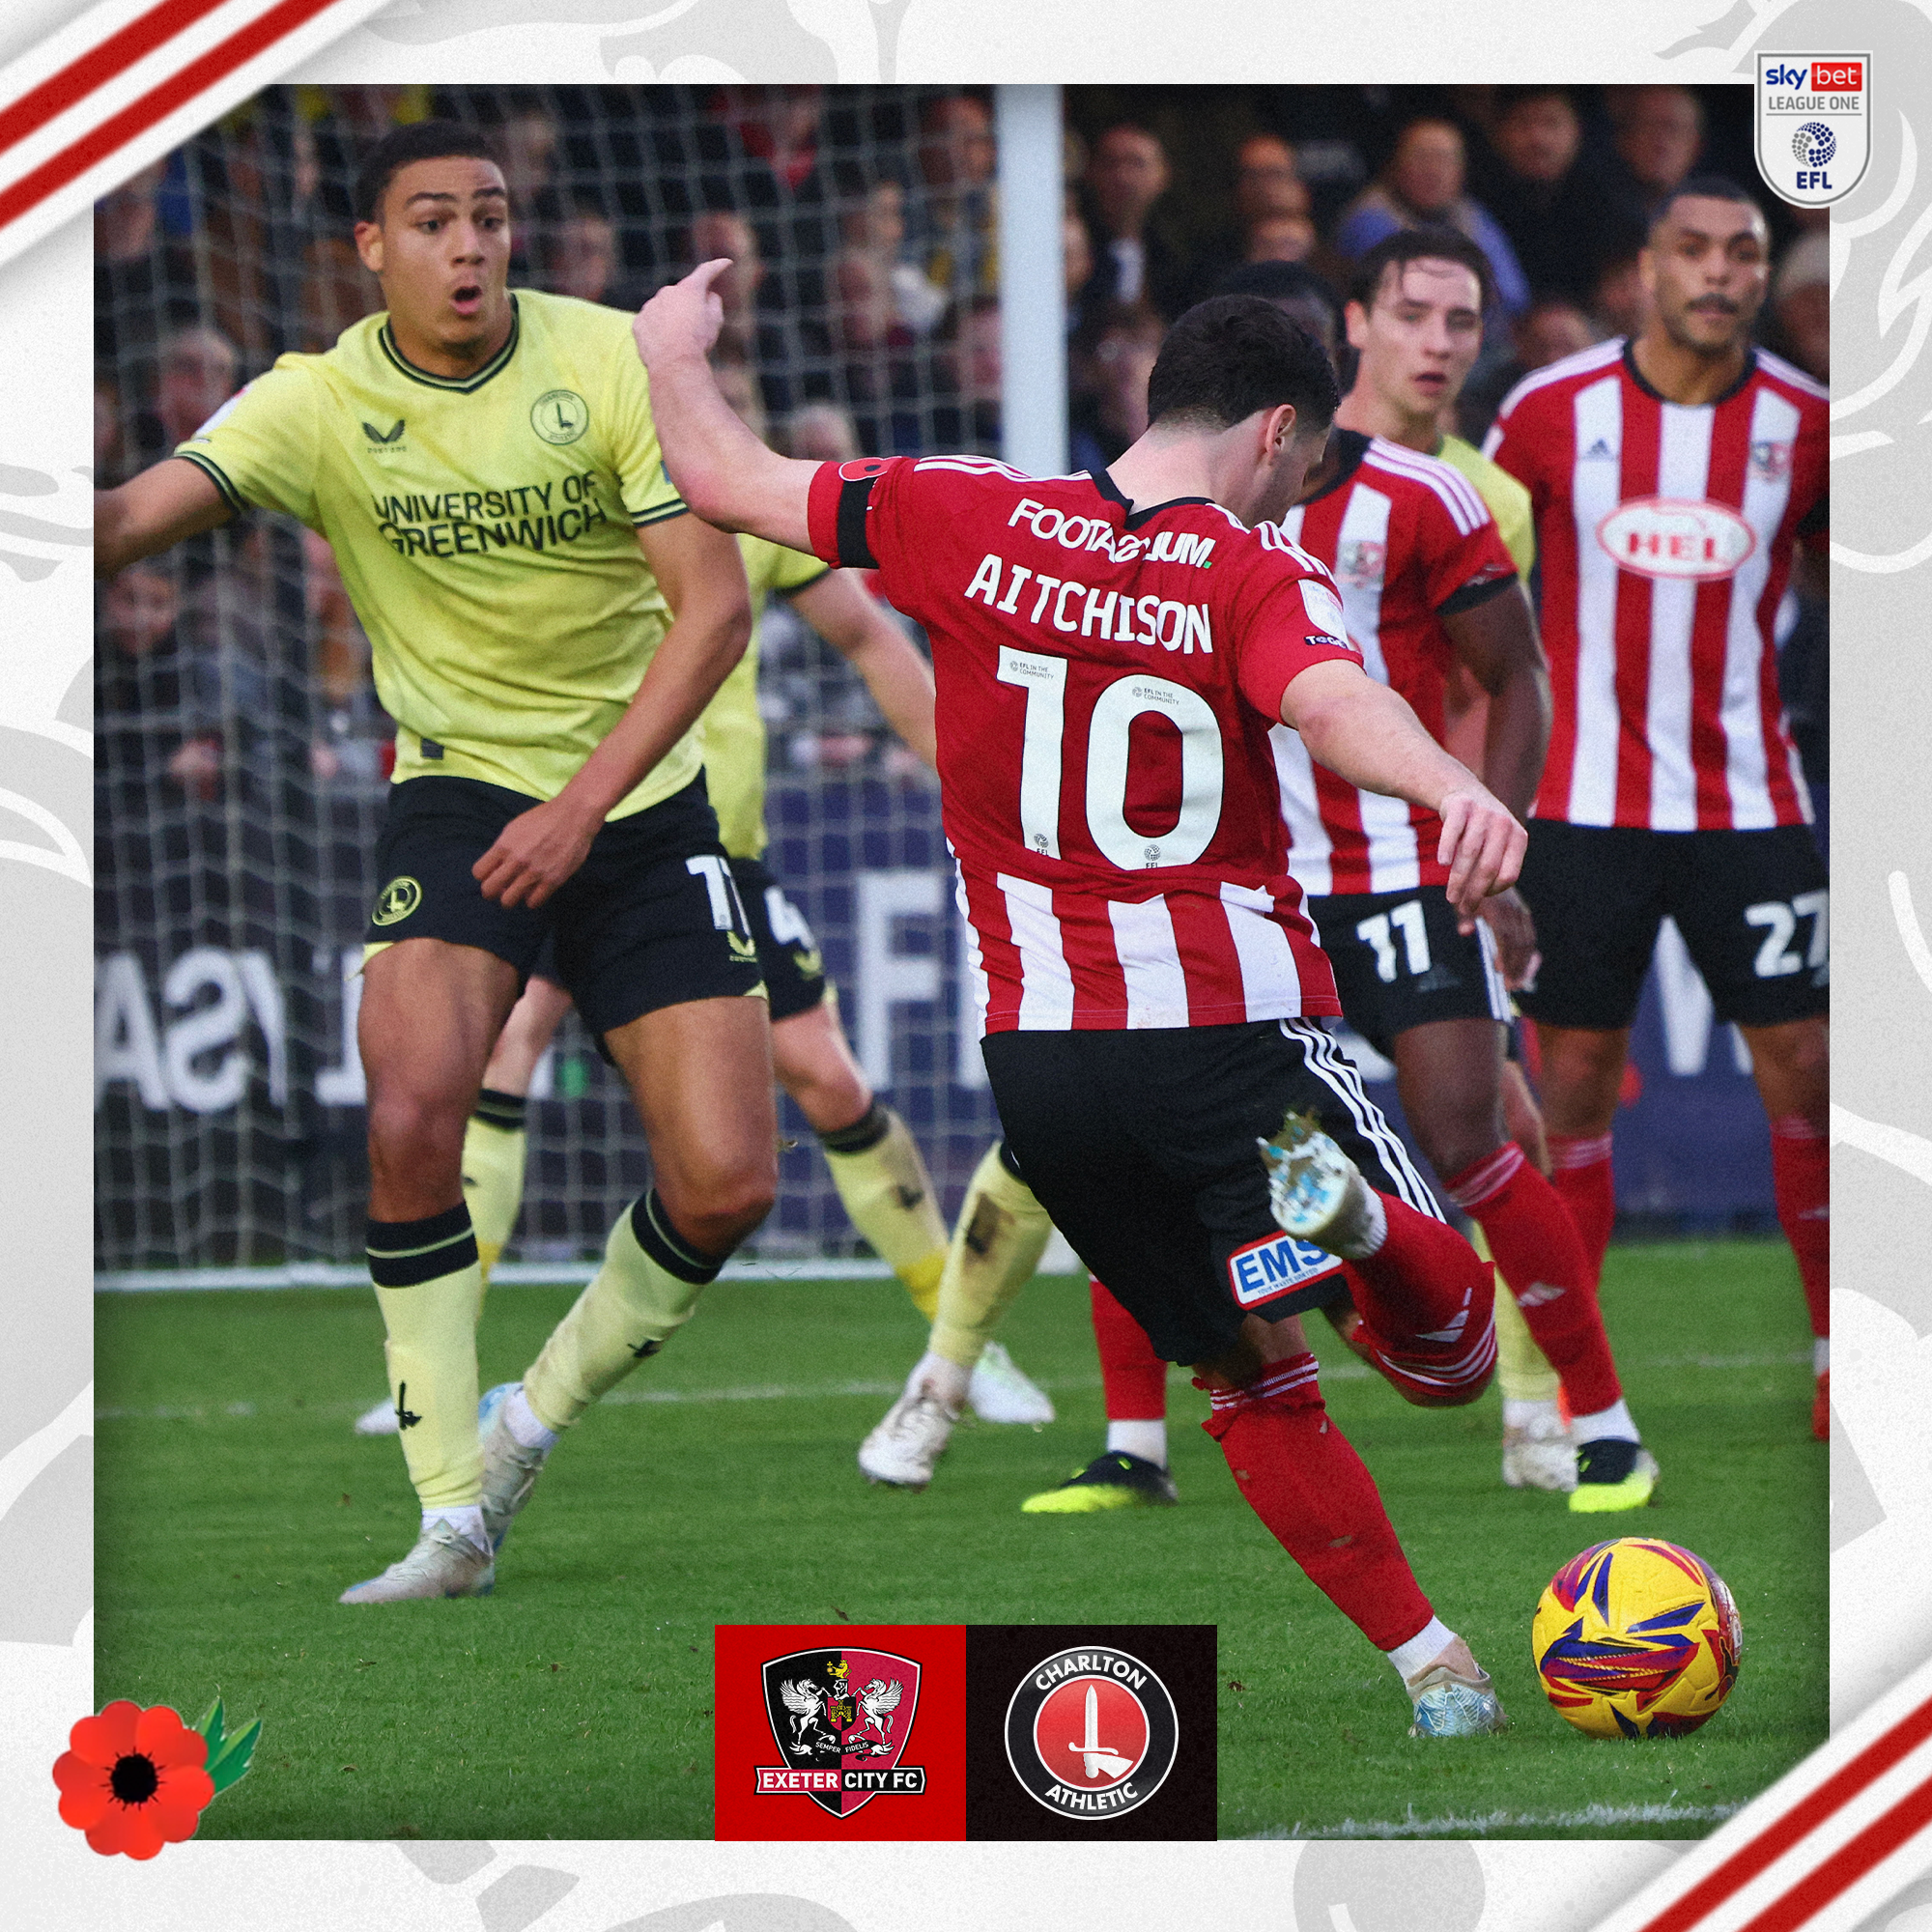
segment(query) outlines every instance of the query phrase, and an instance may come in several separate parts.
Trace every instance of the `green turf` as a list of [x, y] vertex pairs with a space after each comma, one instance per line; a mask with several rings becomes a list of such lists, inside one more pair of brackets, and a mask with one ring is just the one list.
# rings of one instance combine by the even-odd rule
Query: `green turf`
[[[99, 1692], [199, 1712], [219, 1690], [232, 1726], [266, 1719], [254, 1770], [208, 1812], [203, 1837], [709, 1836], [711, 1776], [710, 1626], [715, 1622], [1218, 1623], [1221, 1820], [1224, 1835], [1428, 1831], [1461, 1835], [1697, 1836], [1822, 1742], [1827, 1722], [1826, 1457], [1808, 1434], [1808, 1339], [1793, 1264], [1782, 1245], [1743, 1242], [1614, 1249], [1604, 1297], [1634, 1407], [1665, 1471], [1658, 1504], [1635, 1516], [1577, 1519], [1555, 1496], [1506, 1492], [1497, 1481], [1497, 1397], [1457, 1412], [1412, 1410], [1320, 1333], [1329, 1406], [1374, 1469], [1424, 1587], [1493, 1672], [1516, 1726], [1506, 1739], [1417, 1745], [1394, 1676], [1279, 1550], [1244, 1505], [1199, 1422], [1206, 1399], [1174, 1377], [1174, 1462], [1181, 1507], [1082, 1518], [1020, 1517], [1016, 1504], [1095, 1452], [1103, 1416], [1081, 1284], [1043, 1278], [1018, 1303], [1005, 1335], [1021, 1363], [1053, 1385], [1062, 1419], [1046, 1430], [964, 1428], [926, 1494], [868, 1490], [852, 1456], [922, 1339], [906, 1299], [892, 1284], [720, 1283], [675, 1347], [644, 1367], [562, 1448], [505, 1551], [492, 1599], [348, 1609], [334, 1596], [404, 1551], [415, 1520], [395, 1440], [355, 1438], [349, 1420], [381, 1392], [379, 1317], [359, 1291], [99, 1297], [97, 1674]], [[1731, 1583], [1747, 1631], [1743, 1675], [1725, 1710], [1691, 1739], [1633, 1745], [1580, 1737], [1540, 1696], [1527, 1654], [1530, 1612], [1549, 1573], [1591, 1541], [1639, 1531], [1699, 1550]], [[568, 1290], [499, 1289], [482, 1331], [485, 1384], [519, 1372], [570, 1298]]]

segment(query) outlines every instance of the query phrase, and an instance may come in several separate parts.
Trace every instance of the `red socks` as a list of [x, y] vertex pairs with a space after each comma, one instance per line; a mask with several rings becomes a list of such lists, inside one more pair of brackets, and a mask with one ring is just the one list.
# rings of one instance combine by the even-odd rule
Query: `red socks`
[[1313, 1354], [1305, 1353], [1270, 1365], [1256, 1382], [1241, 1390], [1211, 1391], [1212, 1413], [1204, 1427], [1218, 1442], [1248, 1505], [1314, 1582], [1377, 1648], [1387, 1651], [1418, 1634], [1433, 1616], [1390, 1523], [1374, 1482], [1353, 1448], [1325, 1413]]
[[1167, 1363], [1154, 1353], [1144, 1330], [1098, 1279], [1090, 1277], [1090, 1299], [1102, 1374], [1105, 1412], [1109, 1421], [1164, 1420], [1166, 1413]]
[[1772, 1122], [1772, 1163], [1775, 1200], [1778, 1221], [1797, 1257], [1814, 1336], [1829, 1336], [1829, 1142], [1826, 1128], [1809, 1122], [1803, 1115], [1781, 1117]]
[[1517, 1144], [1511, 1142], [1444, 1183], [1446, 1194], [1483, 1228], [1501, 1281], [1514, 1295], [1535, 1342], [1560, 1376], [1571, 1412], [1593, 1415], [1619, 1401], [1621, 1390], [1584, 1249], [1557, 1190], [1531, 1166]]
[[1552, 1165], [1551, 1181], [1580, 1239], [1593, 1290], [1600, 1284], [1603, 1261], [1614, 1225], [1615, 1206], [1611, 1134], [1577, 1138], [1550, 1133], [1547, 1138]]
[[1392, 1196], [1381, 1195], [1388, 1232], [1375, 1255], [1348, 1263], [1346, 1270], [1362, 1322], [1359, 1338], [1368, 1345], [1374, 1363], [1408, 1401], [1420, 1406], [1461, 1406], [1478, 1399], [1494, 1370], [1493, 1272], [1454, 1228]]

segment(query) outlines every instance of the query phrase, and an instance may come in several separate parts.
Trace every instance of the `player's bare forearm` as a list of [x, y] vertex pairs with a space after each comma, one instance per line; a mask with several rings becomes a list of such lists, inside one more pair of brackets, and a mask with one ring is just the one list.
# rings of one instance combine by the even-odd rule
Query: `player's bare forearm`
[[108, 578], [136, 561], [226, 522], [232, 512], [213, 480], [199, 467], [183, 459], [167, 457], [115, 489], [95, 493], [94, 558], [96, 578]]
[[1533, 614], [1520, 585], [1513, 582], [1505, 592], [1444, 618], [1443, 625], [1462, 666], [1465, 667], [1489, 697], [1481, 764], [1483, 781], [1520, 817], [1526, 816], [1534, 802], [1548, 748], [1552, 710], [1547, 664], [1537, 634]]
[[1332, 661], [1310, 668], [1290, 683], [1282, 700], [1282, 720], [1299, 732], [1312, 757], [1353, 784], [1399, 798], [1439, 813], [1443, 824], [1437, 858], [1449, 868], [1446, 893], [1469, 928], [1484, 898], [1516, 883], [1527, 837], [1517, 817], [1481, 781], [1430, 736], [1406, 700], [1351, 665]]
[[929, 765], [936, 767], [933, 678], [929, 666], [900, 628], [851, 572], [834, 571], [793, 596], [793, 605], [819, 634], [835, 646], [863, 679], [894, 733]]
[[639, 530], [639, 543], [674, 615], [635, 695], [621, 718], [556, 797], [514, 818], [472, 869], [486, 895], [506, 905], [540, 906], [576, 871], [607, 816], [677, 744], [743, 656], [752, 630], [749, 591], [736, 541], [694, 517], [683, 516]]
[[650, 381], [652, 412], [668, 472], [685, 502], [702, 519], [723, 528], [751, 532], [792, 549], [809, 552], [808, 496], [816, 464], [780, 457], [736, 417], [718, 387], [706, 358], [722, 323], [722, 306], [710, 285], [729, 263], [723, 259], [702, 264], [683, 280], [659, 291], [636, 317], [632, 331]]

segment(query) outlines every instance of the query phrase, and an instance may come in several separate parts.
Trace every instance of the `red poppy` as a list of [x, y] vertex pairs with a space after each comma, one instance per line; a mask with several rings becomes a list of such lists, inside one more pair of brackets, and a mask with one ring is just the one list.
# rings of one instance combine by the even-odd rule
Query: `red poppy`
[[144, 1710], [129, 1700], [118, 1700], [71, 1726], [69, 1750], [58, 1758], [51, 1774], [61, 1793], [58, 1811], [65, 1822], [84, 1832], [92, 1849], [106, 1856], [121, 1852], [136, 1860], [152, 1859], [168, 1842], [182, 1842], [195, 1834], [201, 1812], [214, 1795], [213, 1781], [205, 1768], [208, 1744], [202, 1733], [185, 1726], [178, 1713], [165, 1706]]

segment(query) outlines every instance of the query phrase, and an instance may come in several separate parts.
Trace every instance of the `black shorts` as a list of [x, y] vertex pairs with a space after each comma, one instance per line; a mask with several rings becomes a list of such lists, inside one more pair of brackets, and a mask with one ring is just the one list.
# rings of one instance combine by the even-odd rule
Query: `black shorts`
[[1673, 919], [1713, 1000], [1719, 1021], [1764, 1027], [1825, 1013], [1829, 1007], [1828, 876], [1809, 826], [1661, 833], [1641, 828], [1597, 828], [1539, 819], [1530, 823], [1528, 850], [1519, 887], [1534, 917], [1542, 961], [1534, 984], [1516, 996], [1524, 1014], [1554, 1027], [1615, 1031], [1632, 1025], [1662, 917]]
[[701, 777], [670, 798], [601, 828], [582, 866], [541, 908], [506, 907], [484, 896], [471, 869], [508, 822], [537, 802], [524, 794], [465, 778], [431, 776], [395, 785], [376, 854], [380, 889], [364, 941], [381, 945], [424, 936], [482, 949], [510, 963], [526, 981], [551, 939], [555, 952], [543, 969], [569, 992], [585, 1026], [596, 1038], [649, 1011], [685, 1002], [755, 993], [761, 984], [756, 951], [723, 851]]
[[1270, 1214], [1266, 1177], [1255, 1143], [1277, 1132], [1289, 1111], [1311, 1111], [1376, 1186], [1440, 1219], [1430, 1191], [1333, 1038], [1310, 1019], [1167, 1030], [998, 1032], [982, 1042], [994, 1099], [1015, 1166], [1077, 1253], [1133, 1315], [1164, 1359], [1192, 1365], [1225, 1353], [1250, 1313], [1273, 1321], [1348, 1297], [1339, 1261], [1282, 1234]]
[[770, 1018], [775, 1023], [821, 1005], [828, 986], [819, 947], [804, 916], [782, 891], [761, 859], [733, 857], [728, 862], [756, 950], [770, 1003]]
[[1459, 918], [1441, 886], [1426, 886], [1400, 892], [1311, 897], [1305, 903], [1332, 965], [1346, 1020], [1379, 1054], [1388, 1059], [1396, 1037], [1411, 1028], [1440, 1020], [1476, 1017], [1507, 1023], [1513, 1013], [1492, 931], [1481, 922], [1469, 936], [1458, 932]]

